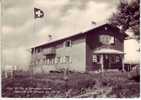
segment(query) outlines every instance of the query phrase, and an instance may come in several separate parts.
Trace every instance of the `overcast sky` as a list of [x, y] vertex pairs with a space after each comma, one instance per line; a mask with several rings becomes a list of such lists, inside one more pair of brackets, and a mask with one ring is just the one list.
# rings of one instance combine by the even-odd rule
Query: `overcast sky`
[[[54, 34], [54, 39], [59, 38], [70, 35], [85, 31], [95, 26], [91, 24], [91, 21], [95, 21], [98, 25], [99, 24], [105, 23], [108, 18], [112, 15], [112, 13], [116, 11], [116, 8], [119, 3], [119, 0], [3, 0], [3, 10], [2, 8], [3, 14], [2, 18], [3, 24], [3, 47], [4, 45], [3, 52], [3, 59], [6, 65], [17, 65], [22, 66], [20, 65], [26, 66], [28, 63], [30, 57], [30, 53], [26, 50], [29, 48], [35, 45], [41, 44], [47, 42], [48, 40], [48, 35], [50, 34]], [[43, 10], [45, 15], [43, 18], [35, 20], [33, 14], [33, 8], [35, 7], [39, 8]]]

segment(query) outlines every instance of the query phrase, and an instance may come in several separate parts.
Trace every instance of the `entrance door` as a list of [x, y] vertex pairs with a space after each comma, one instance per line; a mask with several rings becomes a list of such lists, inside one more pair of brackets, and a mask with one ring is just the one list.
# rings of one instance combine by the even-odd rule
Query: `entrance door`
[[108, 55], [104, 55], [103, 57], [104, 69], [109, 69], [110, 68], [110, 64], [109, 59], [110, 61], [110, 56]]

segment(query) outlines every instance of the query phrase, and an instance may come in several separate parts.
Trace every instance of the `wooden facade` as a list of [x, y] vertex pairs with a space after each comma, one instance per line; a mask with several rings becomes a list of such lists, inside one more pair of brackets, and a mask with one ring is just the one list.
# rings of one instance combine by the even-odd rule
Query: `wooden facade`
[[52, 70], [68, 69], [72, 71], [76, 71], [80, 72], [91, 71], [99, 70], [103, 71], [105, 69], [123, 69], [123, 54], [124, 56], [123, 49], [123, 43], [125, 36], [123, 33], [120, 33], [119, 29], [108, 24], [103, 25], [95, 28], [83, 33], [81, 33], [51, 42], [46, 44], [40, 45], [32, 48], [32, 58], [31, 66], [34, 67], [34, 71], [37, 72], [42, 72], [40, 71], [48, 72]]
[[[123, 59], [124, 55], [123, 50], [124, 47], [123, 46], [125, 35], [122, 34], [124, 33], [120, 33], [119, 29], [115, 27], [113, 27], [109, 25], [104, 25], [94, 30], [90, 30], [87, 34], [86, 41], [86, 54], [87, 62], [86, 60], [87, 69], [88, 71], [95, 70], [101, 70], [103, 71], [105, 69], [124, 69], [121, 67], [125, 67], [123, 65]], [[90, 60], [93, 59], [93, 61]]]

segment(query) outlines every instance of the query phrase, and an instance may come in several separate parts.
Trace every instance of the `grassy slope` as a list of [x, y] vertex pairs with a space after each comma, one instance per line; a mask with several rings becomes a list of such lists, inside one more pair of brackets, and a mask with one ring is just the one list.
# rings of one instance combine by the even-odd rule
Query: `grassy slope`
[[[55, 73], [35, 75], [32, 79], [30, 77], [16, 78], [12, 80], [10, 79], [3, 79], [2, 84], [2, 95], [5, 97], [139, 97], [139, 82], [132, 80], [131, 79], [132, 76], [131, 73], [123, 72], [125, 73], [119, 72], [107, 72], [103, 73], [90, 73], [92, 74], [84, 73], [85, 74], [79, 73], [69, 73], [67, 78], [64, 79], [63, 73]], [[37, 90], [42, 92], [26, 93], [28, 92], [22, 93], [13, 92], [13, 88], [14, 87], [25, 87], [23, 88], [31, 87], [29, 88], [33, 87], [35, 89], [39, 89]], [[12, 88], [12, 89], [7, 88], [10, 87]]]

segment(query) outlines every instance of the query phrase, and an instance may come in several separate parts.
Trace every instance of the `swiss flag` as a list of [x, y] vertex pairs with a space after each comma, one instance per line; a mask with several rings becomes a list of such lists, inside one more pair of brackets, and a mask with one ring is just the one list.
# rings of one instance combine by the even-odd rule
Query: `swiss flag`
[[41, 9], [37, 8], [34, 8], [34, 18], [40, 18], [44, 17], [44, 13]]

